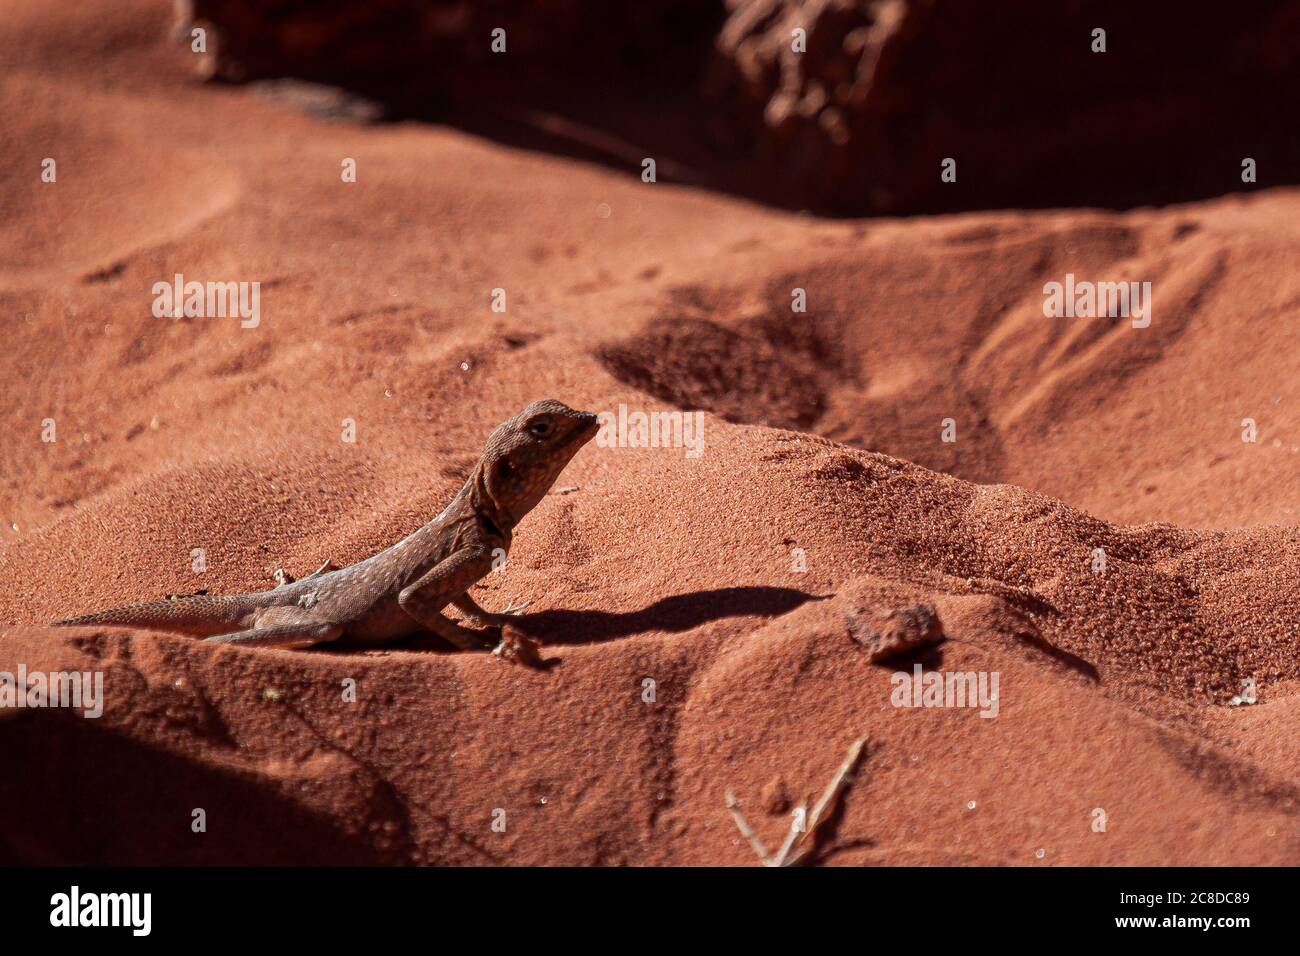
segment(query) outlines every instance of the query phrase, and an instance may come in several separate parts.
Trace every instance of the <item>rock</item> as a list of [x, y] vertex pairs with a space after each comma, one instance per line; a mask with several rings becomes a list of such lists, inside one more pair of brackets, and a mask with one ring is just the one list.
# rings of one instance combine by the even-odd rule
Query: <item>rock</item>
[[618, 4], [600, 0], [372, 0], [362, 5], [347, 0], [177, 0], [176, 36], [187, 43], [195, 23], [208, 30], [208, 53], [194, 56], [201, 75], [229, 82], [283, 76], [344, 88], [404, 112], [504, 118], [528, 126], [541, 113], [556, 113], [601, 135], [584, 140], [636, 143], [620, 164], [648, 155], [700, 173], [693, 181], [816, 212], [898, 214], [1009, 206], [1130, 205], [1176, 202], [1248, 188], [1239, 178], [1244, 151], [1261, 163], [1260, 183], [1296, 182], [1300, 145], [1280, 118], [1300, 112], [1300, 88], [1290, 76], [1300, 35], [1300, 0], [1259, 0], [1249, 16], [1234, 16], [1218, 5], [1159, 0], [1059, 5], [1033, 0], [1006, 0], [994, 12], [978, 0], [665, 0], [650, 4]]
[[[1249, 17], [1234, 17], [1221, 5], [1162, 0], [1145, 3], [1042, 4], [1039, 0], [1007, 0], [993, 12], [978, 0], [730, 0], [708, 79], [708, 93], [725, 128], [716, 138], [757, 152], [790, 201], [833, 212], [924, 212], [1003, 205], [1136, 204], [1190, 195], [1213, 195], [1239, 187], [1240, 161], [1224, 139], [1251, 143], [1251, 150], [1300, 160], [1300, 149], [1286, 138], [1275, 118], [1296, 113], [1300, 92], [1287, 73], [1300, 37], [1300, 1], [1262, 2]], [[949, 157], [958, 163], [955, 183], [941, 180], [941, 162]], [[1097, 28], [1106, 30], [1106, 51], [1094, 51]], [[1198, 161], [1172, 164], [1156, 158], [1182, 155]]]
[[850, 639], [866, 648], [872, 663], [883, 662], [945, 640], [935, 607], [931, 604], [922, 603], [906, 607], [898, 607], [885, 611], [873, 607], [857, 605], [846, 614]]
[[602, 0], [557, 0], [524, 4], [507, 0], [316, 0], [308, 5], [289, 0], [175, 0], [175, 34], [188, 44], [190, 25], [200, 21], [215, 35], [209, 38], [215, 62], [208, 68], [214, 78], [230, 81], [288, 76], [373, 94], [390, 101], [438, 99], [468, 103], [490, 102], [504, 90], [518, 97], [545, 83], [565, 84], [623, 69], [634, 74], [644, 63], [661, 61], [687, 37], [708, 38], [721, 13], [717, 3], [706, 0], [662, 0], [653, 4], [615, 4]]
[[790, 796], [783, 780], [777, 777], [768, 782], [762, 789], [760, 795], [761, 803], [764, 811], [770, 815], [778, 815], [783, 814], [789, 810], [791, 806]]

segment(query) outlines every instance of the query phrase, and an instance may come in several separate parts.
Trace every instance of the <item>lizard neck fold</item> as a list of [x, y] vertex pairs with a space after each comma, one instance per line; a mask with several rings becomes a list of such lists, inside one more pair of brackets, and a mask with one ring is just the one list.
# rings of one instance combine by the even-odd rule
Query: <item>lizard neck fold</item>
[[469, 477], [462, 493], [473, 511], [498, 529], [505, 537], [509, 538], [517, 520], [491, 490], [489, 472], [486, 460], [480, 460]]

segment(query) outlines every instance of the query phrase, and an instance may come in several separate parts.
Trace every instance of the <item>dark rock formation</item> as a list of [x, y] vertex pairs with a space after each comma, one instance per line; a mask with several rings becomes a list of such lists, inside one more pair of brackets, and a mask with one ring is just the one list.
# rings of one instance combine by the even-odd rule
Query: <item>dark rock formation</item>
[[[209, 75], [228, 80], [289, 76], [338, 85], [427, 116], [454, 108], [472, 124], [492, 115], [523, 117], [535, 106], [630, 148], [618, 156], [602, 145], [591, 157], [625, 166], [643, 154], [692, 172], [679, 178], [776, 202], [831, 213], [905, 213], [1003, 206], [1092, 205], [1116, 207], [1190, 199], [1243, 189], [1242, 160], [1256, 159], [1260, 186], [1300, 180], [1300, 142], [1290, 121], [1300, 109], [1300, 0], [1247, 0], [1230, 6], [1186, 0], [1001, 0], [657, 0], [653, 3], [615, 3], [604, 0], [178, 0], [178, 28], [201, 24], [210, 31]], [[492, 52], [493, 31], [505, 30], [506, 53]], [[956, 181], [940, 178], [949, 158]], [[1105, 51], [1096, 50], [1098, 29], [1105, 31]]]
[[[1300, 4], [1292, 0], [1225, 5], [1168, 0], [1044, 3], [1039, 0], [1006, 0], [995, 5], [973, 0], [731, 0], [709, 83], [712, 100], [725, 107], [733, 139], [750, 145], [798, 201], [837, 211], [909, 212], [1000, 205], [1084, 204], [1121, 205], [1215, 194], [1241, 187], [1241, 159], [1251, 156], [1270, 168], [1273, 183], [1300, 156], [1295, 135], [1283, 123], [1300, 101]], [[956, 160], [956, 182], [941, 182], [941, 162]], [[1094, 51], [1096, 29], [1105, 30], [1105, 52]]]
[[[532, 86], [568, 85], [619, 69], [628, 74], [678, 48], [699, 57], [721, 14], [716, 0], [657, 0], [653, 3], [613, 3], [606, 0], [314, 0], [176, 0], [176, 28], [186, 34], [193, 23], [207, 27], [214, 35], [210, 76], [231, 81], [287, 76], [340, 85], [392, 98], [435, 96], [451, 100], [483, 99], [507, 91], [525, 99]], [[494, 30], [504, 30], [504, 52], [493, 50]]]

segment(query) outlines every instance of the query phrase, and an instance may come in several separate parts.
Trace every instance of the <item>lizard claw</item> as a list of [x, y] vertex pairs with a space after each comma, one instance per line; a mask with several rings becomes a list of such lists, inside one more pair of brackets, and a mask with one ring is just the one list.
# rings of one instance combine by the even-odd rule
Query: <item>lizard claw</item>
[[534, 602], [530, 599], [517, 606], [510, 602], [504, 610], [499, 613], [503, 616], [521, 616], [526, 608]]
[[320, 567], [306, 577], [313, 578], [339, 569], [331, 559], [327, 559]]
[[[283, 587], [298, 581], [291, 574], [282, 568], [278, 568], [274, 573], [273, 577], [277, 583], [277, 587]], [[321, 575], [325, 573], [337, 570], [337, 566], [328, 558], [318, 569], [300, 580], [307, 580]]]

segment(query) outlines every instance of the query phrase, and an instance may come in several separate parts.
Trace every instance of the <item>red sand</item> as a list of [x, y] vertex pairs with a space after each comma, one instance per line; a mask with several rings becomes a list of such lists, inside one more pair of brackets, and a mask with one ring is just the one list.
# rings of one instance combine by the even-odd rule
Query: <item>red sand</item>
[[[907, 220], [824, 222], [495, 144], [442, 127], [329, 125], [242, 90], [195, 86], [165, 34], [164, 4], [114, 1], [65, 8], [31, 0], [11, 5], [0, 79], [0, 292], [6, 344], [0, 363], [0, 671], [103, 670], [108, 704], [99, 721], [61, 710], [0, 711], [0, 746], [22, 783], [0, 789], [0, 857], [26, 862], [304, 862], [754, 864], [723, 805], [729, 787], [770, 845], [788, 824], [762, 807], [779, 783], [794, 799], [821, 791], [857, 736], [873, 742], [822, 861], [833, 864], [1293, 864], [1299, 861], [1300, 661], [1300, 354], [1294, 343], [1300, 296], [1300, 192], [1288, 189], [1155, 211], [1004, 213]], [[588, 447], [519, 530], [509, 566], [479, 592], [485, 606], [533, 598], [526, 626], [557, 664], [544, 672], [426, 646], [353, 654], [226, 649], [159, 634], [43, 628], [54, 618], [174, 592], [263, 590], [278, 566], [303, 575], [327, 558], [347, 564], [386, 546], [442, 509], [495, 423], [546, 395], [584, 409], [708, 407], [704, 453]], [[922, 658], [928, 668], [1000, 673], [1000, 715], [890, 707], [890, 672], [849, 637], [852, 621], [921, 603], [934, 604], [948, 640]], [[1158, 290], [1152, 327], [1043, 318], [1042, 285], [1065, 274], [1148, 277]], [[261, 322], [154, 319], [150, 287], [173, 276], [262, 281]], [[1251, 675], [1261, 687], [1256, 706], [1225, 706]], [[792, 287], [808, 289], [808, 316], [789, 315]], [[57, 185], [36, 180], [43, 156], [58, 158]], [[359, 182], [340, 183], [341, 158], [357, 158]], [[490, 312], [492, 288], [507, 289], [509, 313]], [[957, 443], [939, 441], [942, 418], [958, 420]], [[193, 808], [207, 810], [208, 833], [190, 832]], [[194, 547], [207, 550], [207, 574], [189, 570]], [[806, 550], [808, 572], [791, 574], [792, 548]], [[357, 444], [339, 441], [343, 418], [357, 422]], [[39, 442], [47, 417], [57, 419], [58, 443]], [[1240, 440], [1245, 417], [1258, 421], [1259, 442]], [[1104, 576], [1089, 567], [1095, 547], [1109, 555]], [[358, 681], [358, 702], [341, 701], [344, 679]]]

